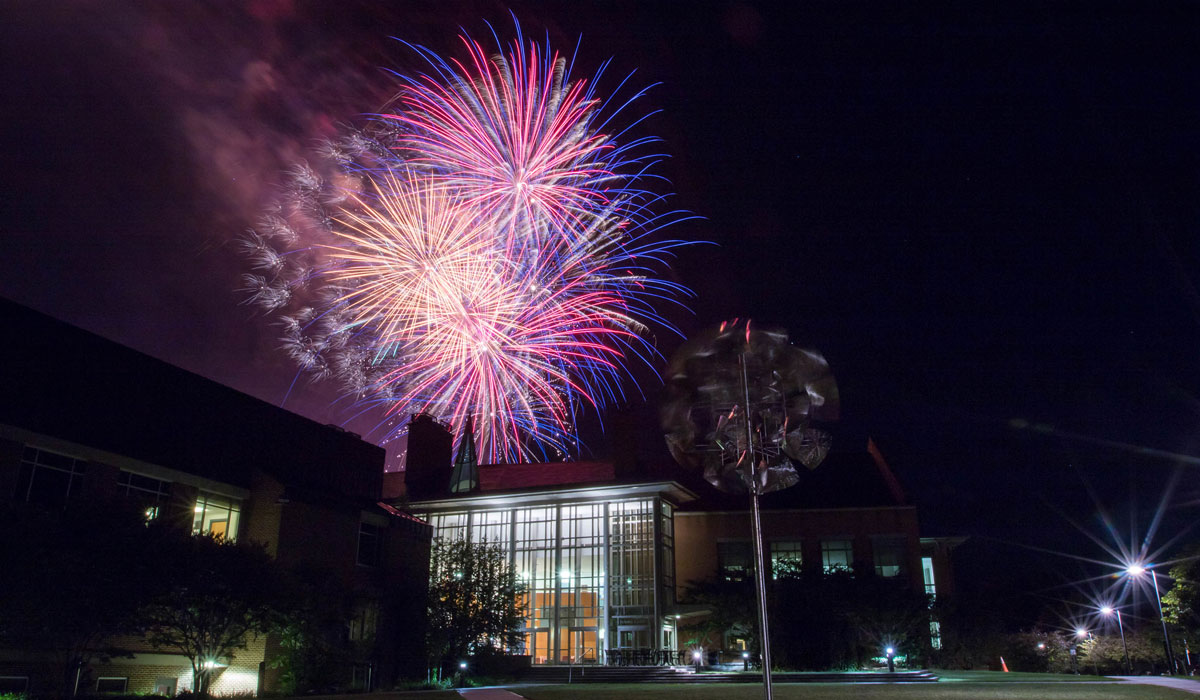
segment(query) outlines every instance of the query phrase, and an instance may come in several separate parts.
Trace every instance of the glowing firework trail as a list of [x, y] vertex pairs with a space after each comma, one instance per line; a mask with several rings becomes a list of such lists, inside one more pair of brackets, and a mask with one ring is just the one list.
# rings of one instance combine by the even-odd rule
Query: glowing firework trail
[[426, 411], [459, 426], [474, 417], [480, 457], [494, 462], [574, 452], [574, 412], [580, 401], [599, 407], [620, 396], [628, 358], [652, 356], [643, 321], [657, 321], [651, 301], [687, 293], [680, 286], [655, 278], [649, 268], [682, 242], [643, 242], [664, 225], [685, 217], [673, 211], [660, 218], [649, 211], [662, 197], [636, 188], [646, 166], [595, 124], [603, 106], [583, 81], [571, 82], [566, 60], [519, 37], [507, 55], [488, 56], [480, 45], [464, 37], [467, 63], [445, 62], [420, 48], [434, 72], [405, 81], [394, 108], [365, 131], [326, 145], [324, 165], [293, 169], [295, 195], [245, 241], [257, 273], [245, 276], [253, 300], [281, 316], [287, 346], [300, 365], [317, 376], [337, 376], [365, 406], [382, 405], [391, 417]]

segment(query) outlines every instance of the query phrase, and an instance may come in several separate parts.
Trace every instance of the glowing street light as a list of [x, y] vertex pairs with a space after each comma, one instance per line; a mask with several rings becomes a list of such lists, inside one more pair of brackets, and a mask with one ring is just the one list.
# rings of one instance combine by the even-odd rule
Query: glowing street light
[[1109, 616], [1115, 613], [1120, 633], [1123, 649], [1125, 663], [1128, 674], [1132, 675], [1132, 669], [1125, 636], [1123, 630], [1123, 625], [1120, 611], [1112, 607], [1107, 605], [1100, 608], [1101, 615]]
[[1164, 637], [1164, 649], [1167, 661], [1167, 671], [1169, 675], [1174, 675], [1175, 671], [1174, 657], [1162, 607], [1156, 574], [1151, 568], [1140, 563], [1133, 563], [1126, 568], [1125, 572], [1131, 577], [1139, 578], [1149, 571], [1152, 581]]

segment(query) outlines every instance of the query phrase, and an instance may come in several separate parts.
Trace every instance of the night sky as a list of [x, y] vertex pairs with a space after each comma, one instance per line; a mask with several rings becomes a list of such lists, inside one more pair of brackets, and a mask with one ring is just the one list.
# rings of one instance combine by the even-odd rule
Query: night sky
[[[611, 56], [601, 91], [632, 71], [638, 87], [660, 82], [624, 116], [658, 111], [634, 133], [662, 136], [673, 206], [705, 217], [673, 227], [669, 236], [718, 244], [686, 248], [666, 275], [696, 290], [691, 315], [664, 309], [686, 335], [737, 315], [787, 329], [795, 342], [823, 351], [840, 383], [846, 435], [872, 435], [921, 509], [924, 531], [1102, 555], [1084, 533], [1103, 534], [1097, 503], [1117, 513], [1119, 532], [1139, 536], [1174, 478], [1159, 545], [1200, 513], [1200, 235], [1200, 4], [976, 3], [500, 2], [311, 3], [261, 0], [245, 4], [4, 2], [0, 7], [0, 106], [2, 295], [278, 405], [288, 393], [296, 370], [278, 348], [278, 332], [236, 292], [247, 266], [233, 244], [278, 193], [282, 170], [309, 154], [317, 140], [379, 108], [397, 87], [384, 68], [413, 73], [422, 63], [391, 35], [454, 56], [460, 25], [482, 40], [489, 20], [507, 40], [514, 11], [525, 32], [570, 53], [581, 35], [575, 75], [587, 75]], [[338, 390], [299, 381], [285, 407], [326, 423], [347, 420], [332, 403]], [[679, 340], [658, 328], [656, 342], [668, 357]]]

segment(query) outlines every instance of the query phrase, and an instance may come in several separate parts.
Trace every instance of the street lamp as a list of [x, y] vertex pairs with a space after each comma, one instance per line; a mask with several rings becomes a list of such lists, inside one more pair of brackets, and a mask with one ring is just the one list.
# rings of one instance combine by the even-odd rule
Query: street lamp
[[1164, 649], [1167, 660], [1167, 671], [1170, 676], [1175, 674], [1175, 663], [1161, 602], [1156, 574], [1151, 568], [1135, 562], [1126, 568], [1126, 573], [1132, 577], [1139, 578], [1148, 571], [1151, 575], [1154, 590], [1164, 637]]
[[895, 672], [894, 663], [894, 659], [895, 651], [894, 647], [888, 646], [885, 651], [886, 653], [887, 664], [889, 673]]
[[1108, 605], [1099, 608], [1102, 615], [1109, 616], [1115, 613], [1120, 633], [1123, 649], [1125, 663], [1128, 674], [1132, 675], [1132, 669], [1125, 636], [1123, 630], [1123, 625], [1120, 611]]

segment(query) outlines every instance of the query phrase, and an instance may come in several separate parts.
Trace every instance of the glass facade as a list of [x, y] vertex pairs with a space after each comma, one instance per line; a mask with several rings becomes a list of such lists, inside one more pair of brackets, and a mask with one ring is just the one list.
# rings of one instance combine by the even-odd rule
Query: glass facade
[[436, 538], [468, 538], [500, 545], [509, 553], [514, 570], [526, 586], [526, 620], [522, 653], [530, 655], [535, 663], [602, 663], [609, 649], [652, 649], [666, 640], [655, 634], [664, 627], [660, 618], [664, 592], [673, 589], [673, 577], [659, 571], [668, 564], [673, 573], [673, 509], [659, 499], [648, 498], [628, 501], [575, 502], [527, 507], [491, 507], [464, 511], [427, 514]]

